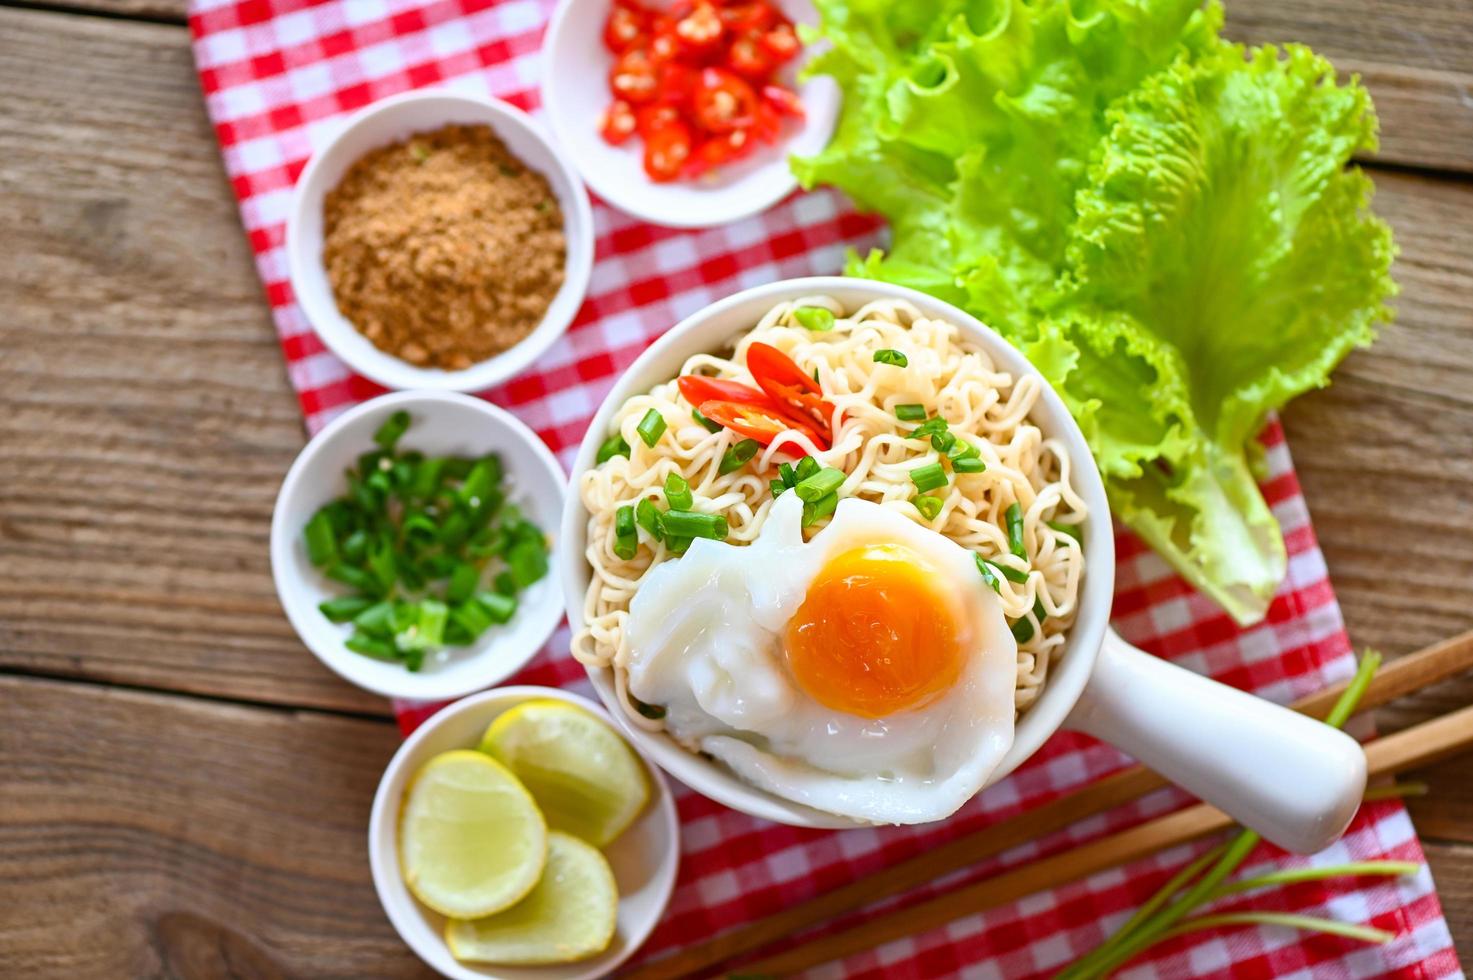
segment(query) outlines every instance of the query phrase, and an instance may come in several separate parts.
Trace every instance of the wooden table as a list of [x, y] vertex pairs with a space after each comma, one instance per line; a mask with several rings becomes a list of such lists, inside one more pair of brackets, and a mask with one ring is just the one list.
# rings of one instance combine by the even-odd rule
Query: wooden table
[[[384, 701], [340, 683], [299, 645], [274, 599], [266, 550], [273, 494], [305, 435], [193, 73], [182, 0], [44, 0], [0, 8], [0, 591], [0, 973], [9, 976], [400, 976], [426, 973], [393, 933], [372, 891], [364, 846], [370, 795], [399, 738]], [[1399, 317], [1372, 351], [1351, 356], [1330, 389], [1300, 399], [1286, 413], [1287, 430], [1353, 640], [1396, 656], [1473, 625], [1473, 5], [1463, 0], [1229, 0], [1231, 34], [1246, 41], [1301, 40], [1366, 78], [1382, 113], [1382, 152], [1366, 161], [1378, 184], [1377, 210], [1394, 224], [1401, 248]], [[1473, 757], [1425, 773], [1432, 794], [1411, 803], [1461, 955], [1473, 961]], [[1398, 728], [1473, 700], [1473, 677], [1380, 712], [1382, 727]]]

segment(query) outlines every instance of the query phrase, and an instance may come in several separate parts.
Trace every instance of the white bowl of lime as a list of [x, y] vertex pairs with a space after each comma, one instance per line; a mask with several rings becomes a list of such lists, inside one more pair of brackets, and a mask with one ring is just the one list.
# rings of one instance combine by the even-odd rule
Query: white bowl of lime
[[[662, 773], [622, 736], [601, 706], [553, 687], [519, 686], [490, 690], [454, 703], [430, 718], [400, 747], [385, 770], [371, 808], [369, 850], [373, 882], [385, 912], [403, 940], [429, 967], [455, 980], [580, 980], [608, 975], [637, 950], [660, 919], [672, 893], [679, 860], [678, 820], [673, 797]], [[471, 921], [444, 912], [480, 915], [493, 907], [497, 911]], [[610, 875], [617, 896], [602, 897]], [[576, 961], [532, 963], [577, 955]], [[550, 771], [557, 785], [545, 785]]]

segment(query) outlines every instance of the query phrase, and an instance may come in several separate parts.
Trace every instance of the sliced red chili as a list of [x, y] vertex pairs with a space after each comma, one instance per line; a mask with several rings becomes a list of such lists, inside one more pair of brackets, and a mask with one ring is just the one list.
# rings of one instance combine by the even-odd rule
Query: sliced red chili
[[637, 123], [636, 116], [632, 107], [626, 100], [616, 99], [604, 111], [600, 120], [599, 130], [604, 139], [611, 144], [617, 145], [623, 143], [635, 132]]
[[702, 56], [713, 51], [720, 45], [724, 31], [724, 25], [715, 7], [707, 2], [696, 3], [693, 10], [675, 23], [673, 31], [680, 49], [688, 54]]
[[[699, 406], [700, 414], [745, 438], [751, 438], [763, 445], [770, 445], [777, 436], [788, 430], [799, 430], [820, 448], [827, 448], [827, 440], [823, 440], [808, 426], [773, 411], [751, 405], [728, 401], [708, 401]], [[807, 455], [799, 446], [789, 444], [789, 448], [796, 455]]]
[[770, 5], [764, 2], [752, 2], [725, 5], [720, 9], [719, 16], [729, 30], [740, 32], [766, 29], [777, 19], [777, 15]]
[[741, 34], [734, 38], [728, 50], [726, 62], [729, 68], [739, 74], [755, 81], [761, 81], [771, 73], [774, 67], [774, 61], [763, 46], [761, 33], [749, 31]]
[[731, 71], [718, 68], [707, 68], [702, 71], [692, 99], [697, 121], [705, 129], [711, 132], [723, 132], [751, 125], [758, 103], [757, 95], [749, 83]]
[[815, 429], [826, 442], [832, 437], [831, 421], [835, 408], [822, 397], [822, 391], [817, 382], [786, 355], [772, 346], [755, 341], [747, 349], [747, 367], [762, 390], [776, 401], [787, 414], [804, 420]]
[[698, 70], [682, 62], [673, 60], [659, 63], [657, 70], [657, 97], [660, 102], [677, 107], [683, 111], [687, 110], [698, 79]]
[[604, 27], [603, 38], [604, 45], [615, 54], [619, 54], [646, 39], [650, 21], [648, 13], [642, 9], [626, 3], [616, 3], [612, 8]]
[[714, 134], [699, 143], [693, 150], [686, 169], [687, 176], [698, 176], [735, 162], [749, 155], [758, 142], [750, 129], [735, 129], [724, 133]]
[[761, 89], [761, 98], [764, 103], [772, 107], [782, 115], [802, 118], [806, 115], [803, 106], [796, 93], [780, 85], [768, 84]]
[[781, 23], [774, 26], [761, 37], [761, 46], [775, 64], [783, 64], [793, 59], [802, 48], [793, 29], [788, 23]]
[[698, 375], [682, 375], [677, 382], [681, 395], [692, 405], [698, 407], [708, 401], [726, 401], [767, 408], [775, 411], [776, 407], [768, 395], [759, 389], [741, 382]]
[[692, 144], [691, 130], [682, 122], [677, 121], [646, 134], [643, 163], [645, 172], [654, 181], [663, 182], [672, 180], [679, 176], [690, 155]]
[[680, 121], [680, 114], [678, 109], [671, 105], [662, 103], [657, 103], [643, 106], [634, 115], [635, 127], [642, 137], [647, 139], [650, 133], [663, 127]]
[[623, 52], [616, 61], [609, 78], [610, 87], [616, 96], [636, 105], [652, 101], [656, 95], [656, 77], [655, 66], [645, 48], [636, 47]]

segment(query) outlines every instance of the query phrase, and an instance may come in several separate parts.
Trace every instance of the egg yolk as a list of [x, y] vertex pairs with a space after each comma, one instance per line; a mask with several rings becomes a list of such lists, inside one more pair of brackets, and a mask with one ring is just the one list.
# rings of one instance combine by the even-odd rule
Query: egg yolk
[[904, 545], [869, 545], [839, 554], [824, 566], [809, 587], [804, 601], [786, 626], [785, 643], [789, 664], [796, 681], [809, 697], [829, 708], [874, 719], [928, 703], [953, 685], [960, 673], [963, 660], [953, 606], [939, 589], [943, 573]]

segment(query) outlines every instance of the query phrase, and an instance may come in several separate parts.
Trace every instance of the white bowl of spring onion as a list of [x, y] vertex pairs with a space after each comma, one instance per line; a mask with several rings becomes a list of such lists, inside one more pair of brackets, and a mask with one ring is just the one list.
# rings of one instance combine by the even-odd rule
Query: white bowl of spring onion
[[[484, 400], [451, 392], [415, 391], [384, 395], [354, 408], [332, 421], [308, 443], [291, 466], [276, 500], [271, 531], [271, 558], [274, 581], [284, 612], [304, 644], [329, 668], [349, 682], [390, 698], [450, 700], [496, 684], [517, 671], [543, 647], [563, 617], [563, 605], [555, 556], [548, 545], [546, 574], [515, 590], [515, 607], [497, 598], [496, 576], [512, 570], [507, 553], [486, 558], [467, 601], [445, 602], [447, 581], [431, 583], [423, 590], [407, 590], [401, 580], [392, 593], [413, 608], [381, 642], [394, 646], [364, 652], [369, 637], [348, 620], [333, 622], [319, 605], [352, 597], [358, 591], [342, 581], [343, 554], [346, 538], [339, 536], [330, 547], [318, 542], [316, 563], [309, 551], [307, 526], [323, 507], [349, 492], [348, 470], [357, 466], [361, 455], [378, 449], [373, 437], [399, 412], [408, 412], [409, 426], [397, 442], [399, 452], [418, 451], [427, 459], [458, 457], [476, 462], [492, 454], [499, 458], [505, 500], [546, 535], [558, 526], [567, 478], [542, 440], [515, 417]], [[450, 645], [443, 632], [450, 622], [466, 623], [473, 613], [479, 631], [469, 643]], [[519, 561], [516, 571], [524, 582], [538, 571], [536, 561]], [[515, 516], [503, 507], [486, 526], [491, 532]], [[414, 552], [422, 559], [438, 549], [429, 544]], [[349, 640], [359, 632], [361, 649], [350, 649]], [[444, 609], [422, 602], [425, 597], [442, 602]], [[409, 553], [394, 543], [395, 555]], [[421, 660], [414, 671], [407, 664]]]

